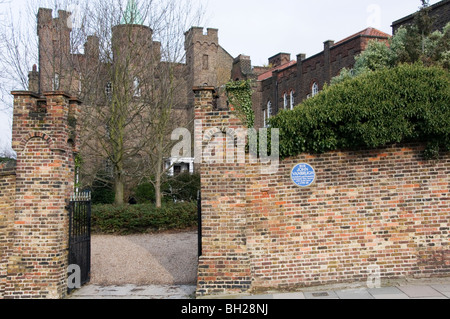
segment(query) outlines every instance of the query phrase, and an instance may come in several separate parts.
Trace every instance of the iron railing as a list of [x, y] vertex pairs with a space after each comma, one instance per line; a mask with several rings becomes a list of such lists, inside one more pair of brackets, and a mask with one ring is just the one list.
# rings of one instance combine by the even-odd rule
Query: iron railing
[[[91, 265], [91, 196], [90, 192], [82, 192], [84, 193], [75, 194], [71, 197], [69, 205], [69, 265], [74, 265], [78, 266], [81, 272], [80, 282], [82, 286], [90, 281]], [[73, 289], [69, 288], [69, 292]]]

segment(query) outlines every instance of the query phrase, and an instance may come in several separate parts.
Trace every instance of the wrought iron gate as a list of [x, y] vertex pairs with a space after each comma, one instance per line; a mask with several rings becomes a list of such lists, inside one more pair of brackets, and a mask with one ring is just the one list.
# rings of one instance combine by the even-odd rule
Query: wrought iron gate
[[201, 197], [201, 193], [199, 190], [198, 195], [198, 200], [197, 205], [198, 213], [198, 257], [201, 257], [202, 255], [202, 212]]
[[[81, 272], [80, 284], [83, 285], [90, 281], [91, 263], [91, 196], [90, 192], [86, 192], [74, 195], [73, 195], [70, 201], [69, 208], [69, 265], [74, 265], [78, 266]], [[73, 289], [69, 288], [69, 292]]]

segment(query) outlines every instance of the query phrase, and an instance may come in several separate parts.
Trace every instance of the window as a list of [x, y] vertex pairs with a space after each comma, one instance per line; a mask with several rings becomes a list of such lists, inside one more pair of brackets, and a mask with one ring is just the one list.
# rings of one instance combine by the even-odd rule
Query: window
[[264, 127], [268, 127], [269, 126], [267, 122], [271, 117], [272, 113], [272, 106], [271, 101], [268, 101], [266, 110], [262, 113], [264, 113]]
[[103, 162], [104, 172], [107, 177], [110, 177], [114, 176], [114, 166], [111, 160], [109, 159], [105, 159]]
[[317, 83], [318, 82], [314, 82], [312, 86], [312, 92], [311, 97], [312, 97], [316, 96], [319, 92], [319, 87]]
[[174, 172], [174, 176], [177, 176], [183, 173], [189, 172], [190, 168], [190, 167], [189, 163], [178, 163], [180, 164], [175, 164], [173, 167]]
[[82, 91], [82, 82], [83, 80], [81, 72], [79, 75], [78, 90], [78, 94], [81, 95]]
[[288, 100], [287, 93], [284, 93], [283, 100], [284, 109], [287, 109], [288, 104]]
[[133, 81], [134, 96], [136, 97], [140, 97], [141, 95], [140, 81], [139, 78], [135, 77]]
[[170, 158], [165, 160], [165, 169], [169, 171], [168, 172], [169, 176], [175, 176], [179, 175], [183, 173], [188, 173], [193, 174], [194, 172], [194, 158]]
[[295, 101], [294, 95], [294, 91], [292, 90], [290, 93], [290, 109], [292, 110], [294, 109]]
[[105, 87], [105, 93], [107, 98], [110, 99], [112, 96], [113, 89], [112, 84], [111, 82], [107, 82], [106, 86]]
[[202, 65], [203, 69], [204, 70], [208, 70], [209, 68], [209, 56], [207, 55], [203, 55]]
[[266, 127], [267, 127], [267, 111], [265, 110], [263, 110], [263, 126]]
[[60, 78], [58, 73], [55, 73], [53, 80], [52, 87], [53, 91], [56, 91], [60, 89]]

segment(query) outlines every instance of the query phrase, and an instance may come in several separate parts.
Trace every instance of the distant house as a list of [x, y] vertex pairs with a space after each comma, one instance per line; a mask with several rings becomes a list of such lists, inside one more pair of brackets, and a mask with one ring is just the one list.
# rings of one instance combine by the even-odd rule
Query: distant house
[[350, 68], [354, 66], [356, 56], [365, 50], [370, 40], [387, 41], [391, 36], [374, 28], [368, 28], [335, 43], [331, 40], [325, 41], [323, 51], [308, 58], [303, 54], [297, 55], [297, 60], [291, 60], [290, 53], [280, 53], [268, 59], [269, 67], [250, 67], [251, 63], [250, 58], [242, 55], [235, 59], [233, 66], [232, 74], [233, 80], [254, 79], [256, 83], [253, 98], [253, 104], [255, 115], [255, 127], [265, 127], [269, 118], [275, 115], [281, 110], [290, 110], [304, 100], [317, 94], [322, 90], [325, 83], [330, 83], [331, 79], [339, 74], [343, 68]]

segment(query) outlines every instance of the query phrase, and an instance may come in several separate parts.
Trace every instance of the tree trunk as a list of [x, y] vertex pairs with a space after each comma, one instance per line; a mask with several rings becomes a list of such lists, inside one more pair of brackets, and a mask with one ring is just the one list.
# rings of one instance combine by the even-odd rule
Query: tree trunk
[[159, 152], [158, 154], [157, 164], [156, 171], [155, 188], [156, 206], [157, 208], [161, 208], [162, 206], [162, 197], [161, 188], [162, 168], [162, 160]]
[[114, 190], [115, 196], [115, 200], [114, 202], [115, 206], [120, 206], [124, 204], [124, 183], [122, 179], [122, 175], [121, 173], [117, 173], [115, 177]]
[[161, 208], [162, 206], [162, 202], [161, 185], [161, 178], [159, 174], [157, 174], [155, 182], [155, 188], [156, 206], [157, 208]]

